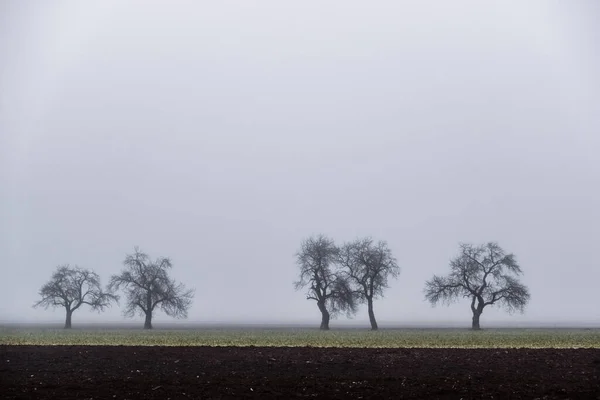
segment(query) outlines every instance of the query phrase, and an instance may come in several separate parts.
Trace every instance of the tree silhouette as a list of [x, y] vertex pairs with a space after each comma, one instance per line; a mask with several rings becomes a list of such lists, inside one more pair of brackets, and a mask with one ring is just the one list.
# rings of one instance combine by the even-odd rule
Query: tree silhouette
[[167, 258], [161, 257], [152, 262], [147, 254], [140, 251], [136, 246], [134, 253], [126, 256], [124, 263], [125, 268], [120, 275], [113, 275], [110, 280], [109, 289], [113, 292], [122, 288], [125, 293], [127, 300], [124, 315], [132, 318], [136, 312], [145, 317], [144, 329], [152, 329], [152, 320], [154, 311], [158, 308], [170, 316], [178, 318], [186, 318], [194, 296], [194, 289], [187, 290], [183, 284], [177, 284], [168, 276], [168, 272], [172, 267], [171, 261]]
[[449, 304], [461, 297], [471, 299], [472, 321], [472, 329], [480, 330], [480, 317], [486, 306], [497, 304], [502, 306], [510, 313], [517, 311], [523, 312], [530, 298], [529, 289], [516, 278], [523, 273], [513, 254], [506, 254], [497, 243], [491, 242], [484, 245], [476, 246], [468, 244], [460, 244], [460, 254], [450, 262], [451, 273], [446, 277], [435, 276], [425, 283], [425, 297], [434, 306], [439, 302]]
[[340, 263], [345, 269], [346, 274], [356, 287], [355, 292], [361, 300], [367, 302], [368, 314], [372, 330], [378, 330], [378, 325], [375, 316], [373, 306], [374, 299], [383, 297], [383, 290], [388, 287], [388, 281], [389, 277], [395, 278], [399, 276], [400, 270], [392, 253], [385, 241], [380, 241], [376, 243], [370, 238], [363, 238], [343, 245], [339, 253]]
[[330, 318], [343, 311], [350, 315], [356, 312], [356, 297], [346, 276], [335, 268], [339, 258], [339, 250], [331, 239], [323, 235], [319, 235], [302, 241], [301, 248], [296, 254], [297, 264], [300, 270], [300, 279], [294, 285], [296, 290], [307, 287], [307, 299], [316, 301], [322, 316], [320, 329], [325, 330], [329, 329]]
[[64, 328], [69, 330], [72, 326], [72, 314], [83, 305], [89, 305], [92, 310], [102, 311], [106, 308], [110, 306], [113, 301], [118, 301], [118, 297], [108, 292], [104, 292], [101, 287], [99, 276], [91, 270], [79, 268], [77, 265], [72, 267], [68, 265], [58, 266], [51, 278], [50, 281], [43, 285], [39, 292], [42, 299], [34, 304], [33, 308], [42, 307], [46, 309], [50, 307], [61, 307], [65, 308], [66, 316]]

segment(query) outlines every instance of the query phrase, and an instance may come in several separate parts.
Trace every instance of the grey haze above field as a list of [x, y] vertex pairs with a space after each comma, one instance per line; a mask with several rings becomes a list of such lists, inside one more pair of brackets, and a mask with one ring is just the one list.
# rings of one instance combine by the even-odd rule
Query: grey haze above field
[[[1, 271], [0, 322], [63, 322], [64, 310], [33, 309], [40, 289], [58, 265], [67, 263], [96, 271], [105, 285], [136, 245], [153, 257], [171, 257], [173, 279], [197, 290], [187, 323], [226, 322], [320, 323], [317, 306], [292, 288], [299, 275], [294, 256], [304, 238], [322, 232], [340, 243], [367, 236], [387, 241], [402, 271], [375, 305], [380, 323], [470, 325], [469, 302], [431, 308], [422, 295], [426, 279], [448, 273], [448, 261], [457, 254], [459, 241], [478, 244], [494, 241], [516, 255], [532, 297], [524, 315], [509, 316], [500, 310], [485, 309], [482, 325], [580, 322], [600, 324], [598, 295], [600, 230], [600, 35], [598, 2], [494, 1], [331, 2], [225, 1], [219, 3], [136, 1], [13, 1], [0, 2], [0, 265]], [[73, 323], [123, 321], [120, 306], [101, 314], [79, 309]], [[350, 323], [369, 324], [364, 306]], [[157, 313], [156, 323], [174, 321]], [[350, 322], [332, 320], [332, 327]]]

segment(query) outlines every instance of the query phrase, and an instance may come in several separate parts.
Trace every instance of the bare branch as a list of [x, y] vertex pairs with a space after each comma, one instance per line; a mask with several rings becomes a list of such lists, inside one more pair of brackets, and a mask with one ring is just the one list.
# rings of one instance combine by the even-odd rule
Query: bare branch
[[178, 284], [168, 276], [168, 270], [172, 268], [171, 259], [164, 257], [160, 257], [153, 261], [136, 246], [133, 254], [127, 255], [123, 263], [126, 268], [118, 275], [112, 275], [108, 288], [113, 293], [118, 290], [124, 290], [126, 297], [126, 307], [124, 311], [124, 316], [131, 317], [138, 311], [140, 315], [146, 316], [147, 320], [146, 327], [151, 328], [150, 323], [153, 311], [157, 308], [161, 310], [171, 317], [180, 318], [186, 318], [194, 296], [194, 290], [185, 288], [183, 284]]
[[400, 269], [395, 258], [385, 241], [380, 241], [376, 243], [370, 238], [358, 239], [353, 242], [344, 244], [339, 252], [339, 257], [338, 261], [344, 268], [344, 272], [355, 285], [357, 294], [362, 299], [371, 299], [382, 297], [384, 289], [389, 287], [388, 282], [389, 277], [396, 278], [400, 275]]
[[296, 263], [300, 271], [299, 281], [294, 282], [294, 289], [299, 290], [307, 287], [306, 298], [316, 301], [327, 322], [330, 314], [334, 316], [341, 312], [345, 312], [349, 315], [356, 313], [356, 298], [347, 277], [334, 269], [339, 259], [339, 251], [332, 239], [321, 234], [304, 240], [301, 244], [301, 248], [296, 254]]
[[439, 302], [448, 305], [457, 300], [461, 295], [465, 296], [465, 293], [470, 293], [469, 289], [465, 285], [465, 284], [455, 279], [448, 277], [442, 277], [434, 275], [434, 276], [431, 280], [426, 282], [425, 293], [426, 298], [434, 307]]
[[434, 276], [432, 280], [426, 282], [425, 289], [425, 297], [433, 306], [440, 302], [449, 304], [461, 297], [471, 298], [471, 306], [474, 316], [474, 326], [478, 327], [479, 316], [487, 305], [500, 305], [510, 313], [517, 311], [523, 312], [530, 298], [528, 288], [517, 280], [517, 276], [521, 275], [522, 271], [513, 254], [506, 254], [502, 248], [495, 242], [490, 242], [484, 245], [476, 246], [460, 243], [460, 255], [450, 261], [450, 274], [445, 277]]
[[[81, 268], [77, 266], [72, 267], [68, 265], [58, 266], [51, 278], [50, 281], [43, 285], [39, 292], [41, 299], [33, 305], [36, 307], [43, 307], [46, 309], [50, 307], [64, 307], [68, 316], [74, 311], [84, 304], [89, 305], [93, 310], [102, 311], [111, 306], [112, 302], [118, 302], [118, 296], [106, 292], [102, 290], [99, 276], [91, 270]], [[65, 327], [70, 327], [69, 321]]]

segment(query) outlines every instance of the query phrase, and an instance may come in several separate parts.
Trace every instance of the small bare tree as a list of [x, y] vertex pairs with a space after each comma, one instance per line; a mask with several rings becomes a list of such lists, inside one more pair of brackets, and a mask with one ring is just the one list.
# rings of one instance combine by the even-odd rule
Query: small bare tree
[[529, 289], [516, 278], [523, 273], [513, 254], [506, 254], [497, 243], [491, 242], [484, 245], [476, 246], [468, 244], [460, 244], [460, 255], [450, 261], [451, 273], [445, 277], [435, 276], [426, 282], [425, 297], [434, 306], [439, 302], [449, 304], [461, 297], [471, 299], [472, 321], [472, 329], [480, 330], [480, 316], [486, 306], [497, 304], [502, 306], [510, 313], [517, 311], [523, 312], [530, 298]]
[[58, 266], [56, 270], [53, 274], [49, 282], [43, 285], [39, 292], [42, 299], [34, 304], [33, 308], [42, 307], [46, 309], [50, 307], [61, 307], [65, 308], [66, 316], [64, 328], [69, 330], [72, 326], [72, 314], [83, 305], [89, 305], [91, 309], [100, 312], [110, 306], [113, 301], [118, 301], [118, 297], [102, 290], [99, 276], [91, 270], [79, 268], [78, 266], [72, 267], [68, 265]]
[[329, 329], [330, 318], [343, 311], [350, 315], [356, 313], [356, 298], [348, 279], [341, 273], [335, 269], [339, 256], [339, 250], [331, 239], [323, 235], [319, 235], [302, 241], [301, 248], [296, 255], [298, 266], [300, 270], [300, 279], [294, 285], [296, 290], [307, 287], [307, 299], [316, 301], [322, 316], [320, 329], [325, 330]]
[[376, 243], [370, 238], [363, 238], [346, 244], [341, 248], [339, 256], [341, 265], [345, 268], [345, 272], [357, 288], [356, 292], [360, 300], [366, 301], [367, 305], [369, 318], [372, 330], [378, 330], [378, 325], [375, 316], [373, 306], [374, 299], [383, 297], [383, 290], [388, 287], [388, 281], [389, 277], [395, 278], [399, 277], [400, 269], [387, 244], [384, 240]]
[[146, 253], [142, 253], [136, 246], [134, 253], [126, 256], [124, 262], [125, 268], [120, 275], [112, 275], [109, 285], [109, 290], [113, 291], [124, 289], [127, 299], [124, 315], [128, 317], [133, 317], [137, 310], [141, 316], [145, 316], [144, 329], [152, 329], [152, 321], [153, 313], [157, 307], [170, 316], [178, 318], [186, 318], [194, 296], [194, 289], [187, 290], [183, 284], [177, 284], [168, 275], [168, 270], [172, 268], [171, 261], [167, 258], [161, 257], [152, 262]]

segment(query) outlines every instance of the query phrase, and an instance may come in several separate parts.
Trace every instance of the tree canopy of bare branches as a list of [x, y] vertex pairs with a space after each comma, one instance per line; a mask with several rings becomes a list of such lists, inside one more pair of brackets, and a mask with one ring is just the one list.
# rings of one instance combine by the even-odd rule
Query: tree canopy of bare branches
[[152, 329], [153, 312], [158, 308], [170, 316], [178, 318], [186, 318], [194, 296], [194, 290], [185, 288], [183, 284], [178, 284], [168, 276], [168, 271], [173, 267], [169, 258], [160, 257], [153, 261], [136, 247], [134, 253], [126, 256], [124, 263], [125, 268], [120, 275], [113, 275], [110, 280], [109, 289], [113, 292], [120, 289], [124, 290], [127, 300], [124, 315], [128, 317], [133, 317], [137, 311], [141, 316], [145, 316], [144, 329]]
[[377, 298], [383, 297], [384, 289], [388, 287], [388, 280], [390, 277], [395, 278], [399, 277], [400, 269], [390, 249], [385, 241], [380, 241], [376, 243], [370, 238], [363, 238], [343, 245], [339, 252], [339, 262], [344, 267], [344, 271], [356, 288], [355, 292], [361, 301], [366, 301], [367, 305], [369, 318], [372, 330], [377, 330], [378, 327], [373, 308], [373, 301]]
[[113, 301], [118, 301], [118, 297], [108, 292], [102, 290], [99, 276], [91, 270], [81, 268], [77, 266], [72, 267], [68, 265], [58, 266], [51, 278], [50, 281], [43, 285], [39, 292], [41, 299], [33, 307], [43, 307], [46, 309], [50, 307], [61, 307], [65, 308], [66, 314], [65, 324], [64, 328], [68, 329], [72, 327], [72, 314], [84, 304], [90, 306], [92, 310], [102, 311], [111, 305]]
[[340, 312], [345, 312], [350, 315], [356, 313], [356, 297], [347, 277], [336, 268], [339, 257], [339, 251], [333, 240], [323, 235], [318, 235], [306, 239], [302, 242], [300, 250], [296, 254], [296, 259], [300, 272], [300, 278], [294, 285], [296, 290], [307, 288], [307, 299], [316, 301], [322, 316], [320, 329], [328, 330], [331, 316], [335, 316]]
[[510, 313], [517, 311], [522, 312], [530, 298], [529, 289], [516, 278], [523, 273], [513, 254], [507, 254], [497, 243], [491, 242], [484, 245], [475, 246], [468, 244], [460, 244], [460, 254], [450, 262], [450, 274], [444, 277], [435, 275], [432, 279], [426, 282], [425, 291], [425, 297], [433, 306], [440, 302], [448, 304], [462, 297], [471, 299], [472, 321], [472, 329], [480, 330], [480, 317], [486, 306], [496, 304], [502, 306]]

